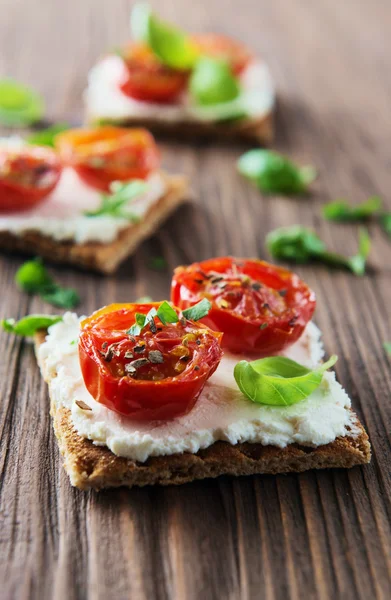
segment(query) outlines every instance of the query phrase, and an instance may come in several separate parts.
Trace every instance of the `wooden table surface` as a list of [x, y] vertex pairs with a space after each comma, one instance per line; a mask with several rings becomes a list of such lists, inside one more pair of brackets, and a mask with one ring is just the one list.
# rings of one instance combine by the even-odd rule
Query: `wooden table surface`
[[[369, 273], [362, 278], [314, 265], [296, 269], [318, 293], [317, 324], [323, 329], [326, 352], [340, 355], [336, 370], [370, 436], [373, 449], [371, 465], [361, 468], [269, 477], [224, 478], [175, 487], [84, 493], [70, 487], [61, 463], [48, 412], [48, 394], [37, 368], [31, 344], [4, 334], [0, 335], [0, 431], [1, 435], [0, 540], [0, 598], [176, 599], [362, 599], [391, 597], [390, 362], [382, 347], [383, 341], [390, 340], [391, 245], [374, 223], [369, 228], [373, 241]], [[228, 1], [154, 0], [153, 5], [165, 16], [192, 30], [217, 30], [241, 37], [269, 61], [280, 97], [276, 147], [299, 161], [314, 163], [320, 172], [310, 199], [264, 198], [235, 172], [235, 161], [244, 147], [205, 144], [163, 143], [165, 166], [190, 176], [197, 201], [182, 209], [111, 278], [82, 274], [70, 268], [55, 269], [58, 279], [79, 289], [83, 299], [80, 311], [88, 313], [106, 303], [129, 301], [147, 293], [157, 300], [168, 296], [171, 269], [176, 265], [227, 253], [267, 258], [263, 238], [270, 229], [286, 224], [300, 223], [315, 227], [330, 247], [348, 254], [356, 252], [357, 226], [325, 223], [319, 213], [323, 202], [342, 196], [357, 202], [379, 193], [391, 209], [390, 129], [391, 125], [391, 8], [388, 0], [320, 0]], [[129, 1], [93, 0], [50, 1], [2, 0], [0, 23], [0, 71], [37, 87], [46, 97], [48, 119], [82, 120], [81, 95], [89, 67], [104, 50], [127, 40]], [[12, 278], [22, 258], [3, 255], [0, 259], [1, 318], [48, 310], [48, 306], [16, 291]], [[162, 255], [169, 265], [162, 271], [151, 270], [150, 260]]]

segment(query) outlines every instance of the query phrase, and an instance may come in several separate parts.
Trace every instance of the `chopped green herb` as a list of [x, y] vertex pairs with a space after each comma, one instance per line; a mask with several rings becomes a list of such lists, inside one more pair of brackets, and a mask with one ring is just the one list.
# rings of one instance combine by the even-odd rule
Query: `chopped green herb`
[[23, 264], [18, 270], [15, 276], [15, 281], [22, 290], [30, 294], [37, 294], [45, 301], [54, 306], [68, 309], [73, 308], [79, 304], [80, 298], [77, 292], [71, 288], [64, 288], [57, 284], [48, 272], [40, 259], [34, 259]]
[[366, 220], [380, 210], [382, 202], [380, 198], [376, 196], [372, 196], [365, 202], [358, 205], [350, 205], [344, 201], [336, 201], [324, 205], [322, 209], [323, 215], [326, 219], [336, 221], [355, 221]]
[[55, 136], [71, 127], [65, 123], [58, 123], [38, 131], [31, 134], [27, 137], [27, 141], [29, 144], [36, 145], [54, 147]]
[[0, 80], [0, 124], [6, 126], [12, 127], [27, 126], [37, 122], [41, 119], [44, 113], [44, 104], [40, 95], [26, 86], [11, 79]]
[[208, 299], [204, 298], [195, 305], [182, 311], [182, 315], [187, 319], [194, 321], [199, 320], [207, 315], [211, 307], [211, 303]]
[[234, 369], [234, 377], [239, 388], [248, 399], [256, 403], [277, 406], [290, 406], [305, 399], [320, 386], [324, 372], [335, 364], [338, 356], [333, 355], [327, 362], [313, 370], [309, 369], [290, 359], [279, 356], [262, 359], [250, 362], [244, 360], [237, 363]]
[[152, 257], [149, 261], [148, 265], [151, 269], [159, 271], [165, 270], [167, 266], [167, 262], [165, 258], [161, 256], [155, 256], [157, 257]]
[[263, 323], [260, 325], [260, 329], [262, 330], [268, 327], [268, 324], [267, 323]]
[[1, 325], [4, 330], [11, 333], [25, 337], [33, 336], [38, 330], [46, 330], [52, 325], [62, 320], [62, 316], [56, 316], [36, 314], [37, 315], [29, 315], [16, 322], [14, 319], [10, 318], [1, 321]]
[[295, 194], [307, 193], [310, 184], [316, 178], [316, 170], [311, 166], [298, 167], [292, 161], [280, 154], [274, 151], [262, 149], [254, 149], [243, 154], [240, 158], [237, 164], [240, 173], [255, 183], [259, 190], [266, 193]]
[[238, 97], [240, 92], [240, 87], [229, 66], [226, 61], [207, 57], [203, 57], [198, 60], [190, 79], [189, 86], [190, 92], [196, 104], [203, 105], [213, 105], [232, 101]]
[[139, 222], [140, 218], [132, 212], [128, 210], [128, 205], [137, 197], [144, 193], [148, 188], [148, 184], [141, 180], [134, 180], [127, 183], [116, 181], [111, 183], [110, 190], [111, 194], [101, 194], [101, 206], [94, 211], [88, 211], [84, 214], [89, 217], [108, 216], [127, 219], [135, 223]]
[[384, 213], [380, 216], [379, 220], [382, 227], [385, 232], [389, 237], [391, 240], [391, 212], [389, 213]]
[[158, 308], [157, 315], [161, 322], [165, 325], [168, 323], [176, 323], [179, 319], [177, 313], [167, 301], [164, 301]]
[[371, 247], [369, 235], [365, 229], [360, 229], [359, 242], [359, 250], [358, 254], [352, 257], [346, 257], [336, 253], [332, 253], [328, 251], [323, 241], [319, 238], [315, 232], [302, 226], [294, 225], [294, 226], [279, 228], [269, 233], [266, 238], [266, 245], [270, 253], [274, 258], [298, 263], [307, 263], [313, 260], [319, 261], [337, 267], [343, 267], [348, 269], [357, 275], [363, 275], [365, 271], [366, 260]]

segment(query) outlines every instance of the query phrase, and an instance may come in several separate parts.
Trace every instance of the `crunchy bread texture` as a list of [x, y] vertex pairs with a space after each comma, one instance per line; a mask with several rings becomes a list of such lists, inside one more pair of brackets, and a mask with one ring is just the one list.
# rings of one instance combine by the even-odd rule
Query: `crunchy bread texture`
[[[274, 474], [326, 468], [348, 468], [369, 462], [371, 454], [368, 437], [363, 427], [355, 417], [359, 433], [352, 436], [341, 437], [329, 444], [313, 448], [292, 444], [283, 449], [272, 446], [250, 443], [239, 444], [234, 446], [226, 442], [217, 442], [208, 448], [195, 454], [187, 453], [156, 457], [150, 457], [144, 464], [114, 455], [107, 447], [96, 446], [90, 441], [79, 436], [73, 426], [70, 411], [63, 407], [59, 407], [51, 400], [51, 412], [55, 432], [64, 461], [64, 466], [72, 485], [84, 490], [91, 489], [97, 490], [112, 487], [181, 484], [195, 480], [226, 475]], [[35, 337], [36, 350], [45, 339], [46, 332], [40, 332]]]
[[0, 249], [38, 255], [52, 262], [70, 264], [85, 269], [95, 270], [107, 274], [113, 273], [124, 259], [130, 256], [140, 243], [155, 232], [163, 221], [181, 204], [188, 199], [188, 183], [186, 178], [182, 176], [170, 175], [163, 173], [167, 188], [167, 192], [149, 210], [140, 223], [134, 224], [122, 230], [114, 241], [110, 243], [103, 243], [91, 242], [80, 244], [73, 242], [60, 242], [39, 232], [33, 231], [18, 235], [4, 231], [0, 231]]
[[258, 119], [245, 119], [238, 121], [215, 123], [195, 122], [191, 121], [171, 122], [142, 117], [129, 117], [125, 119], [97, 119], [91, 116], [87, 116], [87, 121], [92, 124], [109, 124], [128, 127], [143, 125], [154, 133], [173, 136], [180, 139], [183, 138], [214, 138], [220, 140], [233, 139], [268, 145], [274, 140], [274, 129], [273, 114], [270, 113]]

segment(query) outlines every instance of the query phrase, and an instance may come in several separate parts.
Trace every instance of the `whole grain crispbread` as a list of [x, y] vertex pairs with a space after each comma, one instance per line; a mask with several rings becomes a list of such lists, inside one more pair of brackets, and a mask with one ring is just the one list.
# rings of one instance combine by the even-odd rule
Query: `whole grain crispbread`
[[[315, 448], [293, 444], [282, 449], [277, 447], [251, 443], [232, 445], [226, 442], [218, 442], [195, 454], [187, 453], [156, 457], [150, 457], [144, 464], [114, 455], [107, 447], [95, 445], [90, 441], [78, 435], [73, 426], [69, 409], [58, 406], [51, 400], [51, 411], [54, 429], [64, 461], [64, 467], [70, 478], [71, 484], [83, 490], [92, 489], [98, 490], [112, 487], [181, 484], [195, 480], [226, 475], [274, 474], [292, 472], [300, 472], [312, 469], [337, 468], [348, 468], [369, 462], [371, 454], [368, 436], [356, 416], [352, 413], [355, 424], [355, 430], [351, 436], [339, 437], [334, 442]], [[39, 332], [35, 339], [36, 351], [45, 338], [46, 332]]]
[[189, 187], [186, 177], [162, 173], [168, 190], [148, 211], [141, 221], [122, 230], [114, 241], [110, 243], [103, 243], [91, 242], [80, 244], [71, 241], [60, 242], [39, 232], [33, 230], [19, 235], [5, 231], [0, 231], [0, 249], [42, 256], [50, 262], [71, 264], [80, 268], [93, 270], [108, 274], [113, 273], [124, 259], [130, 256], [140, 243], [155, 232], [163, 221], [181, 204], [189, 199]]

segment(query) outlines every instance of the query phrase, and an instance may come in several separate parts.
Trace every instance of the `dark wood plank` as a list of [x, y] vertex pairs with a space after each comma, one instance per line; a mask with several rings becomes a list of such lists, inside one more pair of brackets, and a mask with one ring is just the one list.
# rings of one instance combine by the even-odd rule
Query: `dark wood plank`
[[[85, 494], [71, 488], [64, 473], [49, 419], [47, 393], [36, 367], [31, 344], [0, 334], [0, 476], [0, 596], [6, 598], [81, 598], [234, 599], [339, 598], [344, 599], [390, 598], [391, 588], [390, 365], [381, 343], [391, 339], [390, 281], [391, 245], [375, 225], [369, 226], [373, 242], [370, 272], [362, 279], [314, 265], [296, 269], [318, 293], [317, 322], [324, 332], [325, 349], [341, 356], [336, 369], [370, 435], [373, 447], [373, 463], [363, 469], [200, 482], [178, 488], [111, 491]], [[165, 16], [193, 30], [219, 30], [242, 37], [267, 59], [273, 70], [280, 94], [277, 147], [298, 160], [314, 163], [320, 169], [313, 196], [307, 199], [265, 198], [237, 175], [234, 164], [243, 148], [163, 142], [164, 164], [170, 169], [183, 171], [191, 177], [195, 200], [183, 208], [111, 278], [82, 274], [67, 268], [56, 269], [57, 278], [80, 289], [83, 300], [79, 311], [88, 313], [107, 302], [132, 300], [147, 293], [157, 299], [168, 297], [171, 270], [178, 264], [227, 253], [267, 257], [263, 238], [272, 227], [299, 222], [316, 228], [332, 249], [354, 254], [357, 244], [357, 227], [323, 222], [319, 207], [330, 198], [343, 197], [360, 201], [377, 192], [391, 210], [389, 145], [391, 74], [389, 39], [391, 8], [386, 0], [368, 3], [298, 0], [269, 2], [212, 0], [205, 3], [151, 2]], [[0, 24], [0, 71], [34, 85], [45, 94], [49, 118], [79, 121], [82, 116], [81, 94], [89, 67], [103, 50], [126, 40], [129, 4], [87, 0], [58, 3], [3, 0]], [[3, 255], [0, 259], [1, 317], [49, 310], [40, 300], [27, 298], [15, 289], [12, 278], [22, 259]], [[150, 270], [150, 259], [162, 255], [168, 264], [162, 271]]]

